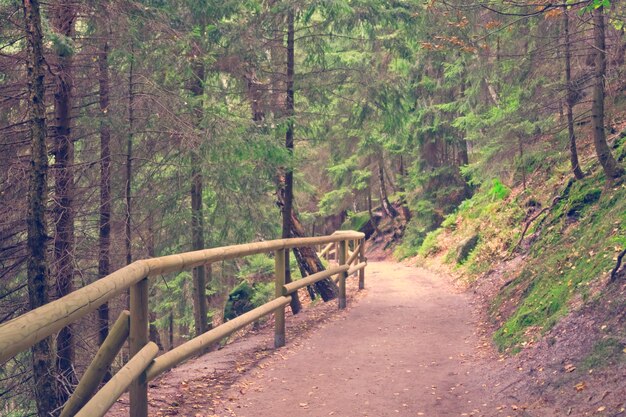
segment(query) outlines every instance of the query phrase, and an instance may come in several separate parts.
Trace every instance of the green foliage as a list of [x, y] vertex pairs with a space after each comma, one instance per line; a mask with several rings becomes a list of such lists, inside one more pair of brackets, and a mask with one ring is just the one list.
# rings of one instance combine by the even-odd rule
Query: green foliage
[[224, 319], [229, 320], [241, 315], [274, 299], [274, 282], [259, 282], [252, 284], [246, 280], [242, 280], [229, 294], [228, 299], [224, 309]]
[[255, 308], [260, 306], [274, 299], [275, 295], [275, 286], [274, 282], [261, 282], [254, 285], [254, 293], [250, 300], [252, 304]]
[[49, 42], [49, 43], [56, 54], [60, 57], [69, 57], [75, 54], [75, 47], [73, 39], [55, 31], [55, 30], [51, 25], [48, 19], [42, 19], [42, 29], [44, 33], [44, 42]]
[[412, 208], [413, 217], [406, 227], [401, 244], [397, 246], [394, 255], [396, 258], [401, 259], [417, 255], [420, 248], [429, 232], [435, 229], [438, 215], [434, 204], [428, 200], [418, 200]]
[[342, 188], [333, 190], [327, 193], [320, 199], [319, 205], [319, 214], [322, 216], [328, 216], [337, 213], [343, 205], [346, 198], [348, 198], [351, 194], [350, 190], [346, 188]]
[[[522, 291], [517, 308], [496, 333], [494, 339], [500, 349], [516, 349], [536, 333], [548, 330], [568, 311], [570, 299], [576, 294], [585, 295], [590, 281], [610, 271], [616, 249], [621, 249], [623, 244], [623, 236], [626, 231], [626, 190], [621, 188], [596, 200], [600, 195], [596, 186], [598, 178], [591, 177], [577, 183], [573, 186], [569, 197], [555, 214], [555, 218], [549, 227], [549, 233], [544, 233], [532, 247], [531, 256], [524, 271], [520, 276], [526, 278], [512, 283], [509, 292]], [[567, 214], [571, 209], [575, 211], [579, 223], [571, 227], [571, 219]], [[508, 294], [504, 292], [496, 302], [501, 304]], [[585, 206], [583, 211], [581, 204]]]
[[489, 195], [492, 201], [499, 200], [503, 200], [508, 197], [510, 193], [510, 189], [499, 180], [496, 178], [492, 180], [492, 185], [489, 191]]
[[340, 230], [354, 230], [359, 231], [368, 223], [370, 219], [368, 211], [365, 211], [357, 213], [349, 212], [348, 217], [345, 222], [341, 225]]
[[[170, 278], [164, 276], [158, 279], [155, 284], [159, 292], [160, 296], [155, 308], [160, 318], [155, 323], [159, 328], [163, 329], [167, 328], [167, 321], [170, 313], [174, 315], [174, 320], [176, 325], [183, 329], [192, 329], [194, 324], [191, 282], [192, 278], [191, 272], [185, 271]], [[191, 334], [181, 334], [181, 337], [191, 337]]]
[[[457, 229], [456, 228], [456, 223], [458, 215], [456, 211], [446, 216], [440, 227], [444, 229], [453, 230]], [[468, 200], [464, 200], [463, 205], [466, 201], [470, 201]]]
[[579, 216], [584, 208], [589, 205], [593, 204], [599, 200], [602, 193], [602, 190], [599, 188], [589, 188], [583, 193], [571, 194], [569, 201], [568, 209], [566, 214], [571, 217]]
[[428, 233], [424, 239], [417, 252], [417, 254], [423, 257], [427, 257], [428, 256], [433, 255], [440, 251], [440, 248], [438, 244], [438, 236], [442, 233], [443, 229], [440, 228]]
[[251, 310], [254, 308], [252, 301], [255, 291], [254, 287], [247, 281], [243, 279], [229, 294], [227, 302], [224, 309], [224, 321], [230, 320]]
[[245, 262], [238, 272], [238, 277], [241, 279], [245, 279], [251, 276], [273, 276], [275, 267], [274, 259], [265, 254], [255, 254], [245, 258]]

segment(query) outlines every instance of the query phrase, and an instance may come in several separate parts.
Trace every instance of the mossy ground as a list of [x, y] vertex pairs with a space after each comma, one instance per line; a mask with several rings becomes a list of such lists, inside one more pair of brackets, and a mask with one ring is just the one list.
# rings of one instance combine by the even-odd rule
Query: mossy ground
[[[562, 200], [551, 214], [544, 231], [532, 246], [526, 266], [519, 279], [512, 283], [510, 292], [523, 286], [522, 296], [515, 312], [506, 320], [493, 337], [499, 349], [516, 348], [534, 336], [527, 331], [532, 328], [542, 331], [550, 329], [558, 319], [568, 312], [570, 299], [577, 293], [585, 302], [590, 296], [589, 287], [593, 281], [606, 276], [614, 265], [617, 252], [624, 247], [626, 231], [626, 189], [622, 187], [600, 191], [597, 178], [589, 178], [573, 185], [569, 198]], [[495, 301], [495, 306], [508, 295], [509, 291], [503, 291]]]
[[[618, 252], [626, 246], [626, 186], [606, 187], [604, 176], [597, 174], [573, 183], [551, 210], [537, 218], [526, 233], [527, 247], [519, 248], [526, 256], [523, 267], [491, 301], [489, 314], [497, 329], [493, 336], [496, 346], [503, 351], [515, 352], [540, 337], [570, 311], [574, 300], [584, 303], [592, 301], [597, 296], [591, 289], [597, 280], [605, 278], [613, 266]], [[454, 214], [448, 216], [440, 228], [428, 234], [416, 251], [423, 259], [437, 254], [470, 282], [477, 280], [496, 265], [514, 255], [510, 252], [517, 246], [523, 225], [543, 207], [550, 207], [554, 197], [564, 189], [566, 181], [557, 182], [553, 177], [525, 190], [512, 190], [511, 194], [504, 193], [500, 183], [481, 188], [472, 198], [464, 202]], [[480, 236], [479, 243], [462, 265], [456, 264], [457, 247], [459, 243], [476, 233]]]

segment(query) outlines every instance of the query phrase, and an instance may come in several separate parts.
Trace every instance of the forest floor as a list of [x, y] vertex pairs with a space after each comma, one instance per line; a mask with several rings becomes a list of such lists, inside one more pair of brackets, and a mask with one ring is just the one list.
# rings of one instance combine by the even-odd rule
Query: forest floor
[[[505, 358], [496, 352], [490, 339], [491, 331], [483, 320], [484, 306], [479, 297], [459, 288], [445, 275], [393, 262], [370, 262], [366, 270], [366, 291], [356, 291], [356, 279], [349, 279], [348, 308], [340, 311], [334, 302], [306, 307], [298, 316], [287, 316], [287, 346], [277, 350], [273, 349], [273, 327], [270, 322], [219, 350], [187, 362], [150, 384], [150, 416], [230, 417], [303, 416], [381, 417], [386, 416], [523, 416], [590, 415], [575, 407], [554, 409], [537, 395], [537, 369], [528, 369], [522, 358]], [[128, 399], [122, 397], [108, 415], [114, 417], [128, 415]], [[584, 394], [594, 397], [590, 407], [597, 407], [607, 394], [586, 390]], [[569, 369], [561, 367], [553, 373], [565, 374]], [[576, 392], [572, 383], [567, 392]]]

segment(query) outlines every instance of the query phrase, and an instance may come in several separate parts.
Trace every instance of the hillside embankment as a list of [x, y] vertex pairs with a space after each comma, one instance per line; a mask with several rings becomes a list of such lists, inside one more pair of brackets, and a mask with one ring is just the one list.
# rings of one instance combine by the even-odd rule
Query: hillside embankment
[[[457, 283], [476, 296], [482, 304], [482, 321], [503, 364], [500, 395], [525, 405], [529, 411], [540, 410], [539, 415], [624, 415], [626, 399], [626, 270], [618, 265], [626, 245], [626, 184], [622, 181], [607, 182], [594, 157], [589, 138], [581, 141], [585, 179], [574, 181], [563, 152], [555, 152], [549, 140], [533, 143], [526, 158], [530, 161], [525, 184], [510, 187], [498, 179], [482, 185], [435, 229], [418, 241], [404, 240], [395, 250], [395, 255], [411, 265], [418, 265], [453, 275]], [[612, 150], [622, 164], [626, 159], [626, 132], [611, 137]], [[625, 131], [621, 125], [615, 131]]]

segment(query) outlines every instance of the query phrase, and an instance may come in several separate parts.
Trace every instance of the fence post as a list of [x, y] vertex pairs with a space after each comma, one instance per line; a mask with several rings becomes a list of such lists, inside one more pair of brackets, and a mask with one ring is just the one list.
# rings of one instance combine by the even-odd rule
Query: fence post
[[[139, 352], [148, 342], [149, 337], [148, 326], [149, 322], [148, 313], [148, 279], [144, 278], [130, 288], [130, 356], [131, 358]], [[147, 380], [146, 382], [145, 371], [130, 387], [130, 415], [134, 417], [147, 417], [148, 413]]]
[[[345, 271], [340, 273], [339, 278], [339, 309], [344, 309], [346, 306], [346, 284], [347, 272]], [[345, 265], [347, 258], [347, 254], [348, 240], [343, 240], [339, 242], [338, 266]]]
[[[285, 249], [280, 249], [275, 251], [275, 294], [277, 298], [282, 296], [282, 290], [285, 283], [285, 271], [286, 267], [285, 254]], [[274, 345], [276, 349], [285, 345], [285, 306], [276, 309], [274, 314], [275, 318], [275, 332]]]
[[[366, 240], [365, 238], [361, 239], [361, 240], [359, 252], [359, 263], [365, 262], [366, 261], [365, 254], [365, 244]], [[363, 268], [359, 270], [359, 290], [364, 289], [365, 287], [365, 268]]]

